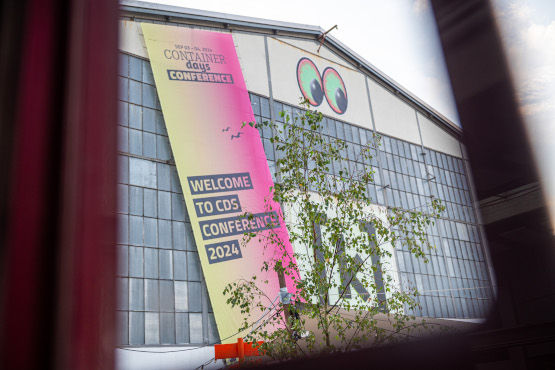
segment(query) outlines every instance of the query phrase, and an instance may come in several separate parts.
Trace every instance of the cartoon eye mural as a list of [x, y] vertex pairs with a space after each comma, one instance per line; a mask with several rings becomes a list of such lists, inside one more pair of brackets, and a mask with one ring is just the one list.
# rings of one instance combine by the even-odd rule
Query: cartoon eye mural
[[303, 95], [309, 102], [313, 106], [318, 106], [322, 103], [324, 95], [322, 87], [322, 79], [316, 66], [310, 59], [302, 57], [297, 64], [297, 80], [301, 91]]
[[347, 109], [348, 101], [347, 93], [345, 85], [341, 77], [337, 71], [330, 67], [328, 67], [323, 71], [322, 78], [324, 89], [325, 96], [327, 101], [330, 106], [335, 112], [339, 114], [343, 114]]

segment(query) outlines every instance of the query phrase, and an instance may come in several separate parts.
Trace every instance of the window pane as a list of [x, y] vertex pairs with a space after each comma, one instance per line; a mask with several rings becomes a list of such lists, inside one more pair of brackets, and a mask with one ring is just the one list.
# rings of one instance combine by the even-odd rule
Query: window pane
[[134, 104], [141, 105], [142, 101], [141, 96], [141, 83], [133, 80], [129, 80], [129, 101]]
[[188, 293], [187, 282], [183, 281], [174, 281], [175, 299], [175, 311], [188, 311]]
[[158, 244], [160, 248], [169, 249], [171, 249], [172, 245], [172, 236], [171, 225], [172, 225], [171, 221], [167, 220], [158, 220]]
[[144, 284], [142, 279], [129, 279], [130, 289], [130, 310], [144, 310]]
[[145, 327], [144, 318], [144, 312], [129, 312], [129, 340], [130, 344], [144, 344], [144, 336], [145, 332], [144, 331]]
[[203, 329], [202, 314], [198, 313], [189, 313], [190, 336], [190, 343], [198, 344], [203, 342]]
[[160, 310], [166, 312], [170, 312], [174, 311], [174, 300], [173, 281], [163, 280], [159, 280], [160, 298]]
[[129, 77], [138, 81], [142, 81], [142, 60], [140, 59], [135, 57], [129, 56]]
[[169, 192], [162, 191], [158, 191], [158, 212], [159, 218], [166, 219], [171, 219], [171, 193]]
[[219, 340], [219, 336], [216, 325], [214, 316], [213, 314], [209, 314], [208, 326], [209, 337], [208, 339], [209, 343], [217, 343]]
[[202, 312], [202, 303], [201, 282], [188, 282], [188, 307], [190, 312]]
[[117, 297], [116, 308], [122, 310], [128, 310], [129, 294], [128, 279], [126, 278], [118, 278], [117, 281]]
[[118, 181], [121, 183], [128, 183], [129, 181], [129, 162], [128, 157], [120, 155], [119, 157], [118, 155]]
[[173, 252], [174, 260], [174, 279], [177, 280], [187, 280], [187, 267], [186, 252], [176, 251]]
[[175, 220], [180, 221], [184, 221], [185, 219], [185, 206], [184, 202], [183, 195], [172, 193], [171, 194], [171, 205], [172, 219]]
[[118, 249], [117, 258], [118, 258], [117, 263], [117, 275], [123, 276], [127, 276], [128, 274], [128, 247], [126, 246], [118, 246], [117, 249]]
[[118, 311], [116, 314], [117, 333], [118, 337], [117, 340], [117, 344], [124, 345], [129, 344], [129, 331], [128, 312], [124, 312]]
[[131, 186], [129, 188], [129, 210], [130, 214], [142, 216], [143, 214], [143, 189], [139, 187]]
[[181, 222], [173, 222], [172, 224], [173, 242], [173, 247], [174, 249], [185, 250], [186, 248], [186, 235], [185, 223]]
[[187, 261], [188, 265], [187, 264], [188, 274], [188, 280], [196, 281], [200, 281], [200, 263], [198, 253], [189, 252], [187, 257]]
[[129, 247], [129, 276], [134, 277], [143, 277], [143, 248], [139, 247]]
[[125, 244], [129, 243], [128, 242], [128, 216], [126, 215], [119, 215], [118, 218], [118, 232], [117, 239], [118, 243]]
[[151, 133], [145, 132], [144, 132], [142, 137], [143, 141], [142, 145], [143, 147], [143, 155], [146, 157], [152, 158], [156, 158], [157, 151], [156, 142], [156, 135]]
[[152, 188], [156, 188], [156, 163], [149, 161], [136, 158], [129, 158], [130, 178], [130, 183], [134, 185], [143, 186]]
[[143, 109], [143, 115], [142, 120], [143, 126], [143, 130], [147, 132], [155, 133], [156, 131], [156, 111], [152, 109], [144, 108]]
[[129, 129], [128, 136], [129, 134], [129, 152], [132, 154], [138, 155], [142, 155], [143, 153], [142, 144], [142, 132], [137, 130]]
[[158, 189], [161, 190], [165, 190], [170, 191], [171, 189], [170, 174], [170, 166], [166, 164], [161, 163], [157, 163], [157, 181]]
[[145, 311], [159, 311], [159, 297], [158, 280], [145, 279]]
[[159, 323], [159, 313], [147, 312], [149, 313], [145, 313], [145, 344], [160, 344]]
[[119, 99], [126, 101], [129, 100], [128, 89], [128, 79], [127, 78], [119, 77], [118, 79], [119, 83], [118, 90], [118, 95]]
[[160, 340], [161, 344], [171, 344], [175, 343], [175, 324], [174, 313], [160, 313]]
[[171, 151], [170, 147], [169, 140], [167, 137], [158, 135], [156, 138], [157, 140], [157, 155], [158, 159], [165, 160], [169, 160]]
[[159, 275], [161, 279], [173, 279], [173, 271], [172, 250], [159, 250]]
[[157, 217], [157, 194], [156, 190], [148, 189], [144, 189], [144, 215], [148, 217]]
[[156, 93], [154, 87], [150, 85], [146, 84], [142, 84], [142, 102], [144, 106], [151, 108], [156, 108]]
[[144, 253], [144, 276], [147, 278], [151, 278], [158, 279], [158, 250], [150, 248], [145, 248]]
[[156, 247], [157, 245], [157, 220], [153, 218], [144, 218], [144, 244], [145, 246]]
[[180, 344], [189, 343], [189, 313], [175, 313], [176, 325], [176, 343]]

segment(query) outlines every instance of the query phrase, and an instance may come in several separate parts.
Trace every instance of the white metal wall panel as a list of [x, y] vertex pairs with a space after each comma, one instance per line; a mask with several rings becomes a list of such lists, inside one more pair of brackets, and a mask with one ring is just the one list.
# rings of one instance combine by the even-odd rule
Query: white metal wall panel
[[416, 111], [399, 98], [395, 96], [372, 80], [368, 78], [368, 82], [370, 93], [370, 97], [377, 132], [417, 144], [420, 144], [420, 140], [415, 112]]
[[462, 158], [461, 147], [458, 140], [443, 130], [426, 117], [419, 113], [418, 114], [418, 120], [419, 120], [422, 137], [423, 145], [429, 148], [443, 153]]
[[266, 57], [264, 41], [264, 36], [253, 34], [233, 32], [233, 37], [241, 67], [248, 91], [260, 94], [264, 96], [269, 96], [268, 78], [266, 64]]

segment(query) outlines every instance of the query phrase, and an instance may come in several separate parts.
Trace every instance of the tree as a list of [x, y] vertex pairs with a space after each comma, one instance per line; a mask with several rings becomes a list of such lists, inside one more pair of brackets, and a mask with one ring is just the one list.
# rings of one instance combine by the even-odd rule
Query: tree
[[[244, 316], [243, 331], [249, 330], [246, 341], [265, 341], [261, 349], [269, 356], [278, 359], [290, 358], [321, 351], [343, 351], [357, 348], [368, 343], [379, 344], [400, 339], [399, 334], [424, 323], [414, 323], [414, 317], [407, 313], [416, 307], [416, 289], [402, 291], [394, 273], [394, 249], [403, 246], [416, 256], [426, 260], [425, 251], [432, 246], [427, 237], [427, 230], [444, 209], [439, 200], [431, 198], [429, 203], [413, 210], [380, 207], [372, 204], [367, 185], [374, 183], [374, 171], [372, 165], [380, 144], [380, 136], [375, 134], [366, 146], [350, 147], [346, 141], [326, 135], [327, 129], [321, 113], [310, 109], [305, 100], [306, 109], [292, 119], [290, 114], [279, 112], [284, 122], [247, 123], [253, 128], [263, 126], [271, 129], [274, 134], [271, 140], [277, 152], [277, 180], [269, 196], [282, 206], [282, 216], [287, 224], [296, 263], [287, 254], [283, 241], [272, 231], [244, 234], [244, 243], [256, 237], [264, 247], [276, 251], [261, 267], [261, 271], [273, 271], [281, 277], [288, 275], [293, 277], [297, 290], [277, 304], [275, 298], [264, 296], [259, 286], [266, 283], [254, 276], [249, 280], [231, 282], [224, 291], [231, 306], [240, 308]], [[347, 161], [348, 152], [357, 159], [356, 165], [349, 169]], [[389, 330], [380, 324], [380, 320], [388, 320]], [[282, 260], [292, 261], [283, 265]]]

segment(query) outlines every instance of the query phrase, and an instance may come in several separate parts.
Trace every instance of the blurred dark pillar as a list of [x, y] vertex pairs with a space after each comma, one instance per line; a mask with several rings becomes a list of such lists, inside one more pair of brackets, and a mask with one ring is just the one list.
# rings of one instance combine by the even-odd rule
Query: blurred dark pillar
[[112, 0], [16, 0], [2, 3], [0, 75], [0, 146], [1, 150], [0, 203], [0, 274], [0, 369], [113, 369], [115, 305], [115, 229], [117, 60], [117, 2]]
[[516, 100], [509, 70], [490, 4], [485, 0], [432, 0], [433, 7], [452, 86], [463, 129], [463, 141], [468, 151], [487, 239], [498, 284], [498, 299], [488, 323], [489, 327], [498, 331], [478, 337], [476, 344], [492, 353], [497, 349], [499, 360], [511, 361], [513, 368], [550, 368], [555, 365], [555, 336], [553, 332], [555, 325], [555, 248], [553, 234], [526, 131]]

